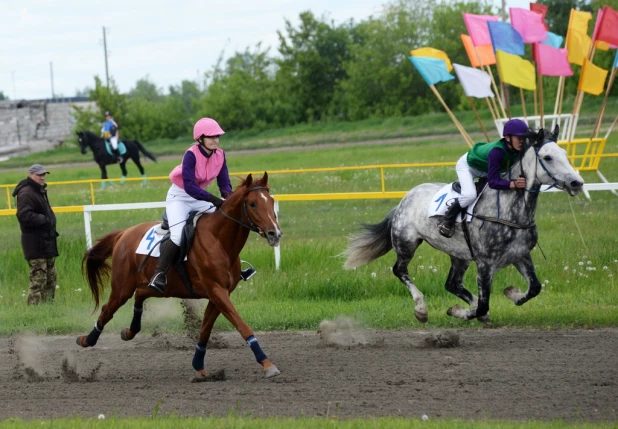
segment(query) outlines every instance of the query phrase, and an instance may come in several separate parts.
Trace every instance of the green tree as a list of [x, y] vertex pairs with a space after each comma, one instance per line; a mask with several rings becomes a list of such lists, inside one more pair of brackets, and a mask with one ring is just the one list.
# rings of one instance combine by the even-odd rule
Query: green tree
[[135, 87], [129, 91], [129, 97], [134, 98], [138, 98], [146, 101], [153, 102], [159, 102], [163, 101], [163, 96], [159, 90], [154, 83], [150, 82], [149, 78], [148, 76], [137, 81]]
[[1, 90], [0, 92], [0, 101], [3, 100], [7, 100], [9, 99], [8, 96], [6, 96]]

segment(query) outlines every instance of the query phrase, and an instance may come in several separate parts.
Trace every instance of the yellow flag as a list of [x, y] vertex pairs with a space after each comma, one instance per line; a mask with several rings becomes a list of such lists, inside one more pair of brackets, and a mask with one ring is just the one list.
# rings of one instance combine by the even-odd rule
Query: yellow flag
[[592, 14], [589, 12], [579, 11], [572, 9], [567, 33], [569, 33], [574, 30], [586, 34], [588, 33], [588, 23], [592, 18]]
[[587, 34], [577, 30], [573, 30], [568, 32], [568, 35], [566, 47], [568, 51], [568, 62], [572, 64], [583, 65], [584, 59], [588, 57], [591, 43], [591, 38]]
[[516, 55], [509, 54], [499, 50], [496, 50], [496, 57], [500, 79], [504, 83], [521, 88], [534, 91], [536, 88], [535, 69], [533, 64], [529, 61], [523, 59]]
[[439, 59], [445, 61], [448, 70], [450, 73], [453, 69], [451, 62], [447, 54], [443, 51], [436, 49], [428, 47], [424, 47], [410, 51], [411, 55], [417, 57], [427, 57]]
[[586, 59], [584, 59], [583, 65], [578, 86], [578, 89], [587, 93], [595, 95], [599, 95], [604, 91], [604, 86], [608, 71], [597, 66]]

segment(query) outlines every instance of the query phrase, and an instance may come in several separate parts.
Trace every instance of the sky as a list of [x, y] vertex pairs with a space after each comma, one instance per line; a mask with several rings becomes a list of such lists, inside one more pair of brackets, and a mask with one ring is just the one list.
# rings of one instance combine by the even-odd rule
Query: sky
[[[272, 55], [276, 53], [278, 45], [277, 31], [284, 31], [285, 19], [298, 26], [298, 14], [309, 9], [317, 16], [326, 15], [338, 24], [352, 18], [357, 22], [380, 14], [384, 0], [126, 0], [109, 0], [105, 2], [90, 0], [0, 0], [2, 23], [0, 27], [0, 90], [11, 99], [35, 99], [52, 98], [52, 68], [53, 70], [53, 91], [56, 96], [72, 97], [79, 90], [94, 86], [94, 76], [98, 75], [105, 83], [105, 59], [103, 41], [103, 26], [106, 30], [109, 75], [117, 84], [121, 92], [128, 92], [139, 79], [147, 78], [165, 92], [170, 85], [179, 85], [183, 79], [203, 82], [203, 74], [215, 64], [222, 50], [228, 56], [262, 41], [262, 48], [270, 46]], [[507, 0], [507, 6], [528, 8], [529, 0]], [[496, 6], [501, 6], [501, 0], [492, 0]]]

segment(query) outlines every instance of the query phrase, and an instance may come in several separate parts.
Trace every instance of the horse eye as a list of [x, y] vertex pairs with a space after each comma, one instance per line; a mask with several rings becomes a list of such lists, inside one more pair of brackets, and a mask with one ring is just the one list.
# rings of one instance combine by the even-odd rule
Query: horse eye
[[254, 202], [250, 202], [249, 205], [251, 208], [255, 208], [256, 207], [256, 203]]
[[550, 162], [552, 161], [552, 157], [550, 156], [544, 156], [543, 159], [545, 161]]

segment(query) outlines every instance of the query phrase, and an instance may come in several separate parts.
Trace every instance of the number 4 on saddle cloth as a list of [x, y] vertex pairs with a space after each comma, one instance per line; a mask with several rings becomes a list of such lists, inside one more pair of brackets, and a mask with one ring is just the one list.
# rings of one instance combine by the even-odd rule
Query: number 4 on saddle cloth
[[[428, 217], [440, 216], [444, 216], [451, 202], [455, 199], [461, 197], [461, 185], [458, 181], [444, 186], [431, 198], [428, 210]], [[477, 196], [473, 203], [468, 206], [465, 210], [467, 214], [467, 222], [471, 222], [474, 209], [483, 192], [487, 187], [487, 178], [481, 178], [475, 183]], [[463, 218], [462, 216], [463, 212], [458, 214], [456, 221], [458, 223], [462, 222]]]
[[[170, 239], [170, 233], [166, 213], [163, 211], [163, 222], [150, 228], [143, 236], [136, 250], [136, 254], [146, 255], [138, 270], [140, 272], [149, 257], [160, 257], [160, 243]], [[188, 216], [182, 232], [179, 255], [174, 263], [174, 266], [190, 294], [196, 296], [191, 285], [183, 262], [187, 260], [187, 256], [193, 242], [197, 220], [204, 214], [193, 210]], [[256, 270], [251, 264], [246, 261], [241, 260], [241, 264], [247, 264], [249, 268], [241, 270], [241, 276], [243, 280], [247, 281], [256, 274]]]

